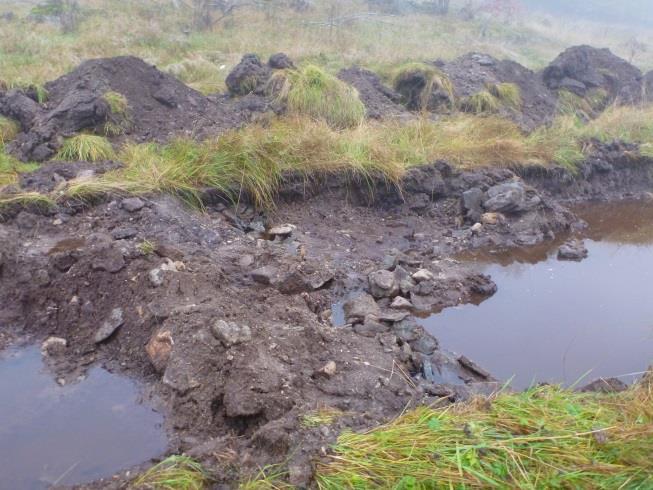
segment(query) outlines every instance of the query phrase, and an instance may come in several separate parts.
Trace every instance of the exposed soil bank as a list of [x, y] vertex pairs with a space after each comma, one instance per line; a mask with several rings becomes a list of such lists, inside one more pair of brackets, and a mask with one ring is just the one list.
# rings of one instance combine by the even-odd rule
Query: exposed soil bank
[[[50, 358], [57, 376], [72, 379], [96, 364], [140, 378], [163, 401], [172, 452], [185, 451], [206, 463], [223, 483], [232, 484], [253, 468], [288, 460], [291, 482], [302, 485], [311, 479], [311, 463], [345, 426], [358, 430], [395, 416], [407, 406], [444, 399], [457, 400], [497, 387], [489, 373], [466, 358], [448, 354], [416, 321], [415, 316], [494, 294], [496, 287], [489, 278], [450, 258], [459, 251], [482, 247], [517, 247], [542, 243], [582, 226], [581, 220], [561, 204], [569, 199], [590, 199], [598, 195], [614, 198], [652, 190], [651, 161], [627, 159], [619, 150], [597, 153], [577, 177], [561, 169], [520, 169], [521, 178], [508, 169], [458, 170], [443, 162], [411, 170], [399, 190], [380, 181], [372, 186], [333, 175], [308, 183], [299, 177], [287, 176], [275, 211], [264, 213], [244, 204], [234, 208], [221, 203], [216, 195], [206, 214], [193, 211], [171, 198], [106, 200], [93, 206], [64, 205], [43, 215], [15, 208], [0, 226], [0, 326], [0, 346], [8, 346], [20, 336], [39, 343], [52, 336], [67, 339], [67, 347]], [[333, 424], [315, 427], [305, 423], [303, 415], [327, 406], [343, 413]], [[58, 165], [45, 166], [23, 184], [37, 188], [73, 175], [54, 173]], [[334, 327], [329, 317], [331, 303], [346, 299], [346, 327]], [[97, 483], [102, 488], [120, 487], [124, 474], [117, 481]]]

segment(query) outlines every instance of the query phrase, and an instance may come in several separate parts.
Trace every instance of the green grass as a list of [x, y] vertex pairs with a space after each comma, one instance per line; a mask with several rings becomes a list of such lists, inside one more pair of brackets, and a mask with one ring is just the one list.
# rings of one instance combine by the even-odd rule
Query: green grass
[[520, 109], [522, 105], [521, 91], [518, 85], [514, 83], [498, 83], [496, 84], [489, 84], [488, 91], [502, 103], [505, 107], [516, 110]]
[[464, 489], [512, 488], [525, 489], [576, 488], [580, 489], [653, 488], [653, 390], [650, 380], [621, 394], [602, 395], [573, 393], [556, 386], [539, 387], [517, 394], [502, 393], [490, 400], [478, 399], [473, 402], [440, 409], [423, 407], [408, 413], [389, 424], [361, 434], [345, 433], [341, 435], [331, 457], [317, 466], [317, 482], [320, 489]]
[[559, 113], [563, 115], [571, 115], [581, 117], [587, 120], [595, 118], [605, 109], [609, 99], [609, 93], [603, 89], [598, 88], [591, 90], [583, 97], [566, 90], [560, 90], [558, 93], [558, 104], [557, 108]]
[[203, 490], [207, 488], [210, 481], [209, 475], [200, 464], [185, 456], [171, 456], [153, 467], [134, 481], [133, 488], [140, 490]]
[[33, 206], [45, 209], [57, 206], [55, 200], [49, 196], [36, 192], [18, 192], [20, 193], [7, 194], [0, 193], [0, 213], [4, 207], [16, 206], [27, 207]]
[[281, 72], [277, 72], [270, 82], [279, 101], [286, 104], [290, 114], [307, 116], [317, 120], [324, 120], [332, 127], [340, 129], [353, 127], [362, 123], [366, 110], [355, 89], [314, 65], [308, 65], [297, 70], [288, 70]]
[[402, 65], [395, 69], [392, 78], [392, 83], [394, 88], [402, 97], [404, 102], [409, 108], [417, 110], [428, 110], [431, 102], [432, 96], [435, 91], [439, 91], [447, 96], [449, 101], [448, 106], [453, 106], [454, 98], [453, 86], [449, 78], [434, 66], [425, 63], [411, 62]]
[[33, 171], [38, 168], [38, 164], [21, 162], [5, 152], [0, 144], [0, 187], [7, 185], [15, 184], [17, 182], [19, 174]]
[[337, 418], [343, 415], [341, 411], [328, 407], [324, 407], [309, 413], [304, 414], [301, 418], [301, 425], [305, 428], [314, 428], [327, 425], [331, 425]]
[[103, 98], [109, 107], [110, 113], [107, 120], [104, 124], [103, 131], [106, 136], [118, 136], [124, 134], [131, 126], [131, 119], [129, 103], [127, 99], [124, 95], [114, 91], [109, 91], [103, 94]]
[[238, 487], [239, 490], [296, 490], [295, 486], [286, 483], [288, 473], [283, 467], [283, 465], [269, 465], [251, 477], [240, 483]]
[[80, 134], [65, 140], [55, 158], [70, 161], [87, 161], [92, 162], [111, 159], [115, 156], [111, 144], [105, 137], [87, 134]]
[[483, 90], [466, 98], [461, 99], [459, 104], [461, 111], [477, 115], [482, 114], [492, 114], [498, 112], [501, 107], [501, 101], [488, 90]]
[[103, 100], [107, 103], [112, 114], [120, 116], [127, 116], [129, 109], [129, 104], [127, 98], [122, 94], [118, 92], [114, 91], [107, 91], [102, 95]]

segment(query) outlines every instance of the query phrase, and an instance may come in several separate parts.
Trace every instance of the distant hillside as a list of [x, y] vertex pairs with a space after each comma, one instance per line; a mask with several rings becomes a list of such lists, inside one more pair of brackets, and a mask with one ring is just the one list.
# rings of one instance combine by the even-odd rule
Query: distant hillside
[[522, 0], [527, 7], [546, 12], [583, 18], [587, 19], [612, 23], [631, 23], [653, 27], [653, 0], [592, 0], [580, 1], [558, 0]]

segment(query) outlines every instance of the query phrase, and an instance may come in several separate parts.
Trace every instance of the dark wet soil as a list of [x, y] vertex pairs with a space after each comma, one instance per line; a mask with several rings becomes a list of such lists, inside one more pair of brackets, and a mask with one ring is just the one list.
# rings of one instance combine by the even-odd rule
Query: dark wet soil
[[38, 346], [7, 350], [0, 357], [0, 433], [1, 488], [17, 490], [37, 490], [57, 486], [87, 483], [98, 479], [112, 476], [114, 472], [142, 463], [166, 453], [167, 441], [162, 427], [163, 417], [139, 402], [139, 388], [133, 381], [112, 374], [101, 368], [91, 369], [87, 375], [68, 384], [47, 369]]
[[649, 300], [653, 279], [653, 205], [644, 203], [612, 203], [580, 207], [576, 212], [590, 224], [585, 233], [589, 258], [580, 262], [561, 262], [556, 257], [556, 243], [497, 255], [489, 253], [478, 254], [474, 259], [483, 273], [489, 274], [498, 285], [499, 291], [495, 296], [479, 305], [466, 305], [448, 309], [423, 321], [423, 325], [441, 341], [441, 346], [467, 354], [504, 381], [512, 378], [512, 386], [521, 389], [539, 382], [572, 384], [584, 378], [585, 382], [598, 377], [616, 377], [631, 383], [653, 360], [653, 303]]

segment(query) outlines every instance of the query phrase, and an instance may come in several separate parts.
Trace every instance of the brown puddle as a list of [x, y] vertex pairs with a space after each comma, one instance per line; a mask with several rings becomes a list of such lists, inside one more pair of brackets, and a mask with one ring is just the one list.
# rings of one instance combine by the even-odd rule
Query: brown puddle
[[501, 379], [512, 380], [512, 386], [521, 389], [539, 382], [573, 384], [582, 378], [585, 382], [597, 377], [620, 377], [623, 381], [632, 382], [653, 360], [653, 204], [629, 203], [592, 204], [575, 210], [590, 225], [584, 234], [590, 257], [582, 262], [561, 262], [556, 259], [557, 244], [498, 254], [484, 253], [472, 258], [483, 272], [492, 276], [500, 289], [496, 295], [477, 306], [468, 305], [447, 309], [422, 321], [423, 325], [439, 339], [442, 347], [466, 355]]
[[16, 490], [34, 490], [47, 488], [53, 485], [74, 485], [112, 476], [116, 472], [147, 461], [164, 453], [167, 445], [162, 416], [138, 402], [138, 387], [130, 380], [112, 374], [101, 368], [93, 368], [84, 380], [72, 385], [62, 387], [44, 370], [39, 349], [35, 346], [6, 352], [0, 358], [0, 464], [1, 488]]

